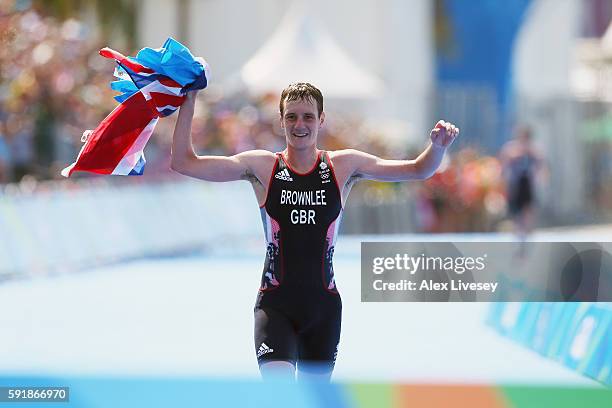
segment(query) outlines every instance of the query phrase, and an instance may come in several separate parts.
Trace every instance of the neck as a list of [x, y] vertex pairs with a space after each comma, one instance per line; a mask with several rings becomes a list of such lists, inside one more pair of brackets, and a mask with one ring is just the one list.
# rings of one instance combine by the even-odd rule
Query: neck
[[319, 151], [316, 147], [305, 149], [295, 149], [288, 145], [285, 151], [285, 156], [291, 167], [300, 172], [305, 172], [309, 171], [316, 162]]

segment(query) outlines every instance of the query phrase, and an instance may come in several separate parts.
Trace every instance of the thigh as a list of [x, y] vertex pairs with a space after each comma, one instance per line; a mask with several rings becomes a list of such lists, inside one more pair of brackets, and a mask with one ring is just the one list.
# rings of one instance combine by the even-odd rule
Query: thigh
[[298, 337], [298, 368], [300, 371], [314, 374], [320, 374], [331, 373], [334, 367], [339, 343], [341, 328], [341, 306], [337, 307], [329, 307], [325, 314], [320, 317], [316, 323]]
[[285, 361], [289, 362], [295, 366], [297, 359], [297, 337], [293, 326], [289, 318], [279, 311], [269, 308], [255, 308], [255, 331], [254, 336], [257, 359], [260, 366], [266, 362], [277, 361]]

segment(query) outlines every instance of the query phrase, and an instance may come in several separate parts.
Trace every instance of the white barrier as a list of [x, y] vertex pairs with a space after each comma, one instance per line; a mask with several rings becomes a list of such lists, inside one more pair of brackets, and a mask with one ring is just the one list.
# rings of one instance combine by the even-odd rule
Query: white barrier
[[187, 180], [150, 184], [96, 179], [79, 182], [72, 181], [44, 183], [29, 191], [22, 186], [8, 185], [0, 193], [0, 277], [34, 274], [68, 270], [145, 256], [179, 253], [201, 249], [218, 241], [229, 242], [236, 239], [259, 237], [262, 233], [255, 197], [247, 183], [214, 184]]
[[[30, 182], [0, 186], [0, 278], [16, 275], [59, 272], [149, 256], [184, 253], [204, 248], [212, 250], [216, 253], [234, 254], [253, 250], [264, 255], [265, 246], [258, 207], [253, 193], [248, 183], [210, 183], [184, 178], [176, 180], [152, 183], [139, 178], [99, 177], [97, 178], [54, 181], [40, 183]], [[415, 208], [413, 195], [408, 190], [398, 193], [399, 200], [388, 202], [370, 202], [357, 189], [352, 194], [343, 216], [341, 234], [405, 233], [414, 231]]]

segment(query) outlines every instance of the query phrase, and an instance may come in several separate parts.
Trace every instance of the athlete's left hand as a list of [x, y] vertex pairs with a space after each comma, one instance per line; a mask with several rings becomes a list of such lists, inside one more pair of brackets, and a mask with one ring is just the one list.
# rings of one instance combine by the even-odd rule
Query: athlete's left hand
[[432, 144], [437, 147], [446, 148], [455, 140], [459, 133], [459, 129], [454, 124], [440, 120], [430, 132], [430, 136]]

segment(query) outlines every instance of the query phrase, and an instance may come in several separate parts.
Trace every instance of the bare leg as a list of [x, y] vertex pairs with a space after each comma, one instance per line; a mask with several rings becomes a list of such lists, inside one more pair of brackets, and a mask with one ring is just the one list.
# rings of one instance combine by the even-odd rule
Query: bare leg
[[518, 252], [520, 258], [525, 258], [527, 250], [527, 243], [528, 235], [532, 232], [533, 228], [534, 220], [534, 210], [532, 206], [527, 206], [517, 215], [514, 221], [515, 229], [517, 235], [519, 240], [519, 254]]
[[533, 231], [535, 222], [535, 210], [533, 206], [529, 206], [527, 207], [526, 207], [523, 213], [523, 218], [522, 222], [524, 231], [525, 231], [525, 235], [529, 234]]
[[295, 368], [293, 364], [287, 361], [272, 361], [261, 364], [259, 367], [261, 375], [264, 381], [271, 380], [276, 380], [280, 379], [285, 380], [295, 380]]

